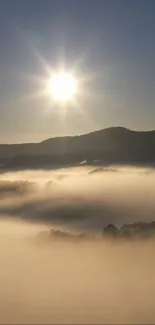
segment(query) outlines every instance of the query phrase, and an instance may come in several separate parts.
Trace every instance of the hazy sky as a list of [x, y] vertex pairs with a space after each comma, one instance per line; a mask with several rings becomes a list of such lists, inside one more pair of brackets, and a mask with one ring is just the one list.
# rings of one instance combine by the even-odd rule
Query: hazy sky
[[[0, 142], [15, 142], [38, 141], [50, 136], [70, 134], [79, 134], [106, 127], [120, 125], [134, 129], [150, 129], [155, 128], [155, 15], [155, 0], [13, 0], [0, 0]], [[78, 97], [76, 106], [70, 104], [64, 115], [59, 105], [53, 104], [50, 97], [43, 95], [44, 87], [44, 80], [48, 80], [47, 66], [56, 69], [61, 63], [65, 64], [66, 69], [74, 69], [77, 76], [88, 79], [82, 87], [83, 93]]]

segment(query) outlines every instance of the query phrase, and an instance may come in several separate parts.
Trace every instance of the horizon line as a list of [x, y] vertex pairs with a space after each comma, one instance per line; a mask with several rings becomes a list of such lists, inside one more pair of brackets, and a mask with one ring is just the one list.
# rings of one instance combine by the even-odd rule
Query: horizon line
[[0, 146], [20, 145], [24, 145], [38, 144], [45, 142], [49, 140], [65, 138], [71, 138], [83, 136], [91, 134], [105, 130], [112, 129], [122, 129], [127, 130], [133, 132], [151, 132], [155, 131], [155, 129], [140, 130], [128, 128], [127, 127], [118, 125], [119, 126], [111, 126], [104, 128], [98, 129], [90, 132], [78, 134], [72, 135], [67, 135], [55, 136], [46, 138], [43, 140], [36, 142], [24, 142], [6, 143], [0, 143]]

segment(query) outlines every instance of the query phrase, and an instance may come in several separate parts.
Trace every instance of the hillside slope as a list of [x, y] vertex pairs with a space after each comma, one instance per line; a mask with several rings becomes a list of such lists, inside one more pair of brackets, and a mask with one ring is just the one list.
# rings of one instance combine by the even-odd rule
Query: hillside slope
[[41, 166], [55, 164], [71, 164], [78, 163], [82, 161], [86, 161], [90, 163], [96, 160], [100, 160], [104, 163], [154, 163], [155, 161], [155, 131], [144, 131], [140, 132], [134, 131], [121, 127], [112, 127], [114, 128], [109, 128], [79, 136], [51, 138], [42, 142], [38, 143], [7, 145], [0, 145], [0, 162], [3, 167], [18, 166]]

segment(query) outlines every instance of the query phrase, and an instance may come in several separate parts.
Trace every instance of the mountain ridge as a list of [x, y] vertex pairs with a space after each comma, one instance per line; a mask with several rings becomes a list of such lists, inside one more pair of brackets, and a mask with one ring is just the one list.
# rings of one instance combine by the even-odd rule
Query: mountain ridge
[[99, 160], [105, 163], [113, 164], [128, 163], [155, 163], [155, 130], [145, 131], [134, 131], [121, 126], [116, 127], [111, 127], [95, 131], [81, 135], [60, 137], [50, 138], [37, 143], [9, 144], [5, 145], [5, 144], [0, 145], [0, 162], [1, 166], [43, 166], [52, 164], [75, 164], [84, 161], [91, 163], [95, 160]]
[[74, 138], [90, 135], [92, 135], [96, 133], [100, 133], [104, 131], [112, 131], [118, 129], [116, 130], [121, 130], [126, 132], [141, 133], [153, 133], [151, 132], [155, 133], [155, 132], [154, 128], [153, 130], [133, 130], [125, 127], [119, 126], [115, 127], [109, 127], [102, 129], [96, 130], [91, 132], [78, 135], [64, 136], [51, 137], [44, 140], [38, 143], [43, 143], [47, 141], [49, 141], [55, 139], [70, 138]]
[[40, 141], [36, 142], [27, 142], [9, 143], [0, 143], [0, 146], [12, 146], [29, 145], [35, 145], [47, 142], [48, 141], [59, 139], [68, 138], [78, 138], [83, 136], [92, 135], [96, 133], [99, 133], [105, 131], [122, 130], [134, 133], [155, 133], [155, 129], [147, 130], [134, 130], [121, 126], [115, 126], [113, 127], [109, 127], [93, 131], [87, 133], [83, 133], [78, 135], [70, 135], [58, 136], [50, 137]]

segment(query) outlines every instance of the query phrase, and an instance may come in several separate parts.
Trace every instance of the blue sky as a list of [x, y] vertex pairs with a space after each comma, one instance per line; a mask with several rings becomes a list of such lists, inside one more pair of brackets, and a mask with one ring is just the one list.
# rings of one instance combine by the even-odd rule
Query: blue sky
[[[0, 7], [0, 135], [0, 143], [25, 142], [39, 141], [50, 136], [80, 134], [107, 127], [120, 125], [138, 130], [155, 128], [155, 11], [155, 0], [149, 0], [21, 0], [0, 0]], [[83, 77], [90, 76], [89, 81], [85, 85], [86, 93], [78, 99], [78, 104], [76, 108], [70, 104], [64, 117], [58, 104], [50, 103], [50, 99], [42, 96], [42, 80], [48, 78], [45, 67], [57, 68], [61, 61], [65, 61], [66, 69], [71, 69], [77, 64], [78, 74]]]

